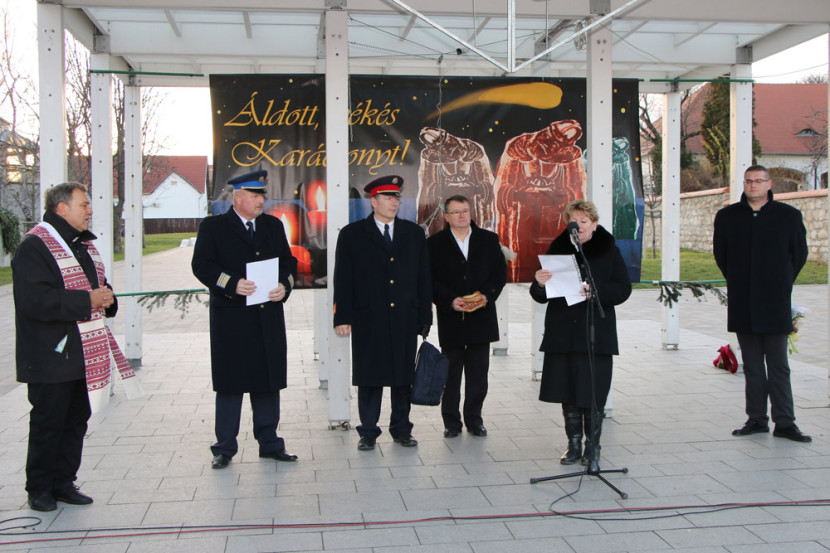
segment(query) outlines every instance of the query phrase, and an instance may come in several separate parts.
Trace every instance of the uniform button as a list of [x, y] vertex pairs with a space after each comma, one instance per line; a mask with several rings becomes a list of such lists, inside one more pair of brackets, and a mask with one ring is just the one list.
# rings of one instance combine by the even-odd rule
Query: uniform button
[[390, 307], [395, 307], [395, 303], [393, 302], [391, 302], [390, 305]]
[[394, 282], [394, 279], [390, 279], [390, 284], [394, 284], [395, 280]]
[[260, 309], [264, 309], [265, 305], [264, 304], [260, 304]]
[[390, 262], [394, 262], [395, 258], [394, 260], [394, 257], [390, 257]]

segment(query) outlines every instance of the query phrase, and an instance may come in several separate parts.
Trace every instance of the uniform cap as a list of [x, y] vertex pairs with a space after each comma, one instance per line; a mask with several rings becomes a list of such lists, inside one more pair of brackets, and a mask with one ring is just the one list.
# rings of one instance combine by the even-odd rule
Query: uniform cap
[[238, 176], [228, 181], [228, 184], [233, 185], [233, 190], [248, 190], [252, 192], [262, 193], [266, 192], [264, 180], [267, 176], [267, 170], [259, 170]]
[[371, 197], [380, 194], [392, 195], [400, 198], [401, 196], [400, 190], [402, 187], [404, 182], [402, 177], [395, 175], [391, 175], [375, 179], [364, 187], [364, 191]]

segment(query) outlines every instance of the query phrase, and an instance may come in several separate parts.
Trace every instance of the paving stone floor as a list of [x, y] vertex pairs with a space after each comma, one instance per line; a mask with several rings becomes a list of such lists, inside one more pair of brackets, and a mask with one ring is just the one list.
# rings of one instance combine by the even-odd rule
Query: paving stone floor
[[[109, 407], [91, 419], [78, 484], [96, 499], [88, 508], [62, 505], [52, 514], [27, 510], [24, 482], [28, 405], [24, 387], [14, 383], [12, 287], [0, 287], [0, 330], [10, 337], [0, 345], [0, 514], [0, 551], [143, 552], [256, 553], [292, 551], [333, 551], [357, 553], [635, 552], [676, 551], [687, 553], [810, 553], [830, 550], [830, 507], [790, 504], [830, 498], [830, 412], [828, 408], [827, 287], [797, 287], [794, 301], [810, 308], [791, 365], [798, 424], [815, 439], [811, 444], [797, 444], [765, 434], [738, 439], [729, 432], [743, 423], [743, 378], [712, 367], [717, 348], [726, 343], [725, 309], [715, 301], [680, 301], [680, 349], [666, 352], [661, 345], [661, 308], [654, 290], [638, 291], [617, 311], [621, 353], [615, 361], [613, 415], [603, 428], [603, 468], [627, 467], [630, 472], [607, 477], [629, 495], [624, 501], [593, 476], [530, 485], [529, 478], [569, 472], [557, 462], [565, 443], [559, 406], [538, 402], [538, 383], [532, 379], [530, 343], [531, 304], [525, 285], [509, 285], [509, 355], [492, 358], [489, 395], [483, 413], [490, 436], [443, 439], [439, 408], [415, 406], [412, 413], [418, 448], [401, 448], [384, 432], [374, 452], [358, 452], [355, 431], [329, 430], [326, 390], [320, 388], [313, 343], [313, 291], [295, 291], [286, 306], [289, 341], [289, 388], [283, 391], [280, 433], [300, 462], [288, 464], [258, 459], [247, 406], [244, 410], [239, 453], [225, 471], [210, 469], [214, 406], [209, 371], [207, 309], [195, 305], [183, 319], [171, 305], [144, 314], [144, 356], [140, 373], [147, 396], [130, 402], [117, 391]], [[144, 257], [144, 290], [201, 288], [188, 269], [192, 249], [184, 248]], [[4, 531], [33, 516], [40, 522], [30, 529]], [[117, 291], [123, 288], [123, 263], [117, 263], [113, 280]], [[723, 511], [711, 507], [730, 503], [760, 505]], [[116, 319], [115, 335], [123, 335], [123, 319]], [[570, 516], [544, 515], [554, 509]], [[352, 421], [358, 420], [352, 400]]]

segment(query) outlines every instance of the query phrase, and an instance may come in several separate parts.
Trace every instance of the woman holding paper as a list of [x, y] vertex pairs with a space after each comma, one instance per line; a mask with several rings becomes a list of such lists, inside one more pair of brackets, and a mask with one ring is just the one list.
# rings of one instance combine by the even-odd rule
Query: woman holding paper
[[[551, 272], [543, 269], [536, 272], [530, 291], [532, 298], [539, 303], [547, 303], [543, 338], [540, 350], [545, 353], [539, 399], [546, 402], [561, 403], [569, 447], [559, 461], [567, 466], [580, 460], [592, 472], [599, 471], [600, 437], [605, 403], [611, 384], [613, 355], [618, 354], [618, 347], [614, 306], [621, 304], [631, 295], [631, 285], [625, 263], [612, 235], [598, 223], [598, 214], [595, 204], [585, 200], [574, 200], [565, 207], [565, 215], [570, 227], [554, 240], [547, 251], [548, 255], [575, 255], [583, 281], [587, 281], [586, 259], [595, 283], [595, 290], [585, 283], [580, 293], [582, 300], [562, 297], [547, 298], [545, 283], [553, 276]], [[597, 297], [606, 317], [601, 318], [592, 301], [583, 301], [593, 294]], [[589, 319], [594, 328], [593, 344], [589, 344]], [[584, 453], [582, 448], [583, 428], [586, 439]], [[585, 257], [577, 252], [580, 242]], [[598, 414], [592, 422], [591, 411]]]

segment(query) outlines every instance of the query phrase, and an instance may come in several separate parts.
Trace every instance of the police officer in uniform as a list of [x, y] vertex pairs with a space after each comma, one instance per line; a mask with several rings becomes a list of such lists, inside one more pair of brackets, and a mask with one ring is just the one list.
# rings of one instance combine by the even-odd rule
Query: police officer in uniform
[[[292, 255], [282, 222], [274, 217], [263, 213], [266, 171], [260, 170], [240, 176], [227, 182], [233, 186], [233, 207], [223, 214], [206, 218], [200, 225], [192, 261], [193, 274], [210, 290], [210, 332], [212, 379], [216, 398], [215, 431], [217, 440], [211, 447], [213, 455], [212, 468], [217, 469], [225, 468], [238, 450], [237, 436], [239, 431], [243, 394], [249, 393], [253, 414], [253, 434], [259, 445], [259, 457], [282, 461], [296, 461], [297, 457], [286, 452], [283, 438], [276, 436], [280, 413], [280, 390], [286, 387], [287, 349], [283, 305], [290, 294], [295, 280], [297, 261]], [[246, 263], [279, 258], [279, 284], [268, 292], [268, 302], [247, 306], [246, 298], [254, 293], [257, 284], [246, 278]]]
[[372, 181], [363, 190], [369, 195], [373, 211], [367, 218], [347, 225], [339, 234], [336, 249], [334, 276], [334, 325], [337, 336], [351, 336], [353, 369], [352, 384], [358, 387], [359, 433], [359, 450], [372, 450], [381, 431], [378, 426], [384, 387], [390, 387], [391, 411], [389, 431], [395, 442], [405, 447], [417, 446], [417, 441], [411, 435], [412, 424], [409, 419], [410, 397], [418, 335], [427, 336], [432, 321], [431, 302], [432, 295], [429, 262], [424, 231], [414, 223], [397, 217], [403, 180], [400, 176], [387, 176]]

